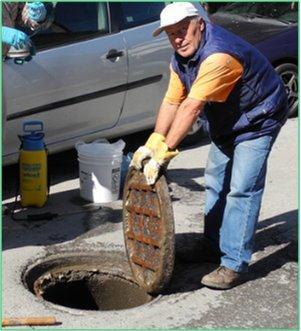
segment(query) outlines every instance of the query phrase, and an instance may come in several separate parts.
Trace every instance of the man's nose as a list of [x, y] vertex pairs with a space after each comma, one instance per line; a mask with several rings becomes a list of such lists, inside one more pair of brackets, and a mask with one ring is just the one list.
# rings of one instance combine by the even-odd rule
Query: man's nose
[[177, 43], [179, 43], [183, 40], [183, 36], [179, 35], [177, 35], [175, 39], [176, 44]]

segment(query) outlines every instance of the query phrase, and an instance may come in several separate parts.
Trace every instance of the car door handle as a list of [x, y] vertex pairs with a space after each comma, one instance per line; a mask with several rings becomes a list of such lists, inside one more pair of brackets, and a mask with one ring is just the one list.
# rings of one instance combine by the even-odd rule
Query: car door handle
[[114, 59], [116, 58], [124, 55], [124, 52], [123, 51], [119, 51], [115, 49], [112, 49], [107, 53], [106, 58], [109, 59]]

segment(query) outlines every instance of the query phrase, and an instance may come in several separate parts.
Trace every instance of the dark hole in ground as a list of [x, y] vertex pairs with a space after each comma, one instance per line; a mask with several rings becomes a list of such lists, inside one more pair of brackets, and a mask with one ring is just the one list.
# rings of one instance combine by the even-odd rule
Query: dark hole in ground
[[36, 294], [39, 293], [42, 298], [55, 304], [71, 308], [86, 310], [116, 310], [127, 309], [137, 307], [151, 301], [154, 298], [148, 294], [135, 283], [119, 276], [99, 273], [95, 274], [81, 271], [79, 272], [69, 270], [67, 273], [63, 273], [51, 274], [50, 278], [48, 273], [45, 278], [41, 277], [37, 280], [35, 287]]
[[87, 286], [86, 282], [82, 281], [74, 281], [76, 282], [64, 283], [59, 283], [55, 285], [48, 288], [45, 292], [43, 296], [45, 300], [59, 305], [77, 309], [88, 310], [98, 310], [98, 307], [96, 303]]

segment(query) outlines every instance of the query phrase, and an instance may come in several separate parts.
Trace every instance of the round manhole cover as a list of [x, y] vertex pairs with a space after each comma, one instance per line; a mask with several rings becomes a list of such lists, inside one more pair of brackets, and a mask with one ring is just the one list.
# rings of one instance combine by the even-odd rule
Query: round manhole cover
[[95, 311], [120, 310], [137, 307], [145, 304], [153, 300], [153, 297], [133, 281], [126, 276], [115, 270], [109, 271], [106, 265], [103, 261], [98, 261], [95, 256], [80, 256], [77, 260], [75, 255], [70, 257], [47, 259], [31, 267], [24, 272], [23, 279], [27, 288], [39, 298], [57, 305], [75, 309]]
[[127, 254], [133, 275], [138, 284], [142, 287], [149, 293], [159, 293], [167, 286], [172, 275], [174, 264], [174, 223], [172, 206], [169, 194], [168, 186], [164, 175], [162, 174], [155, 184], [151, 186], [147, 186], [143, 172], [130, 167], [126, 180], [123, 197], [123, 217], [124, 235]]

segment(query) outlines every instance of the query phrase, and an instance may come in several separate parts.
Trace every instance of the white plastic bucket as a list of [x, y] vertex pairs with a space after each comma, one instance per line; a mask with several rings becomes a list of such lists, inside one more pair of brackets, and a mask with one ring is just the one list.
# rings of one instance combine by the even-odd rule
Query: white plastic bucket
[[75, 146], [78, 152], [80, 189], [80, 196], [86, 200], [96, 203], [105, 203], [117, 200], [119, 196], [120, 184], [120, 171], [123, 154], [122, 150], [126, 144], [121, 140], [115, 143], [110, 144], [106, 141], [101, 140], [90, 143], [78, 142]]

